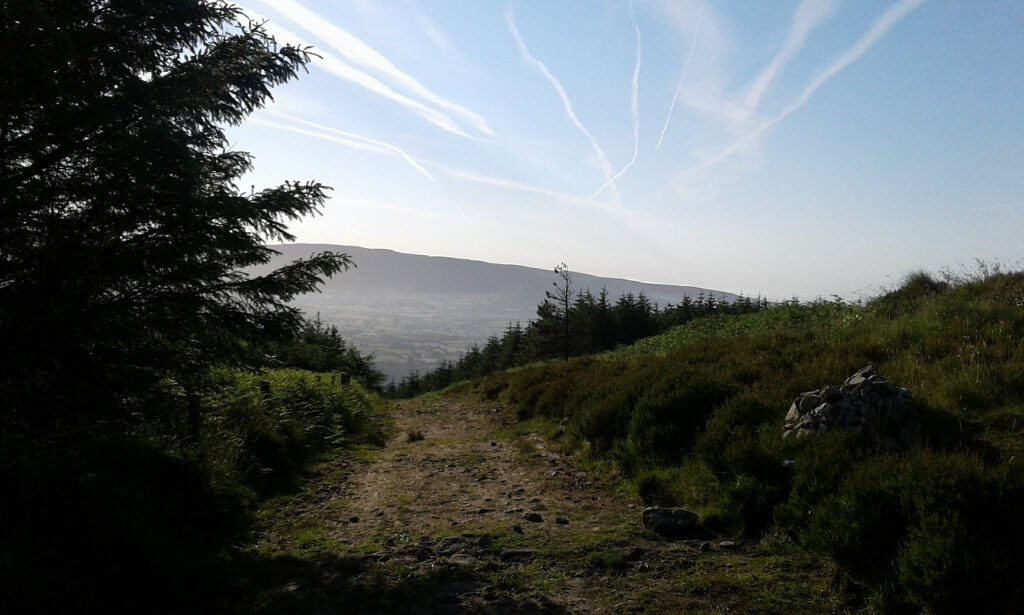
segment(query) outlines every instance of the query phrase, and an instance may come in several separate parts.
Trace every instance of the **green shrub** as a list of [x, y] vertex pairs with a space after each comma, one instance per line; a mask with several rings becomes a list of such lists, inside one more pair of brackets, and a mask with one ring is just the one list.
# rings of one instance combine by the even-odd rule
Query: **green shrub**
[[204, 410], [203, 425], [200, 431], [200, 458], [209, 471], [215, 486], [222, 489], [250, 489], [261, 496], [293, 485], [303, 466], [317, 454], [354, 436], [367, 420], [371, 407], [370, 395], [357, 383], [340, 384], [333, 375], [289, 369], [266, 370], [256, 373], [218, 368], [211, 373], [203, 403]]
[[975, 458], [958, 454], [950, 455], [921, 452], [906, 458], [880, 458], [854, 468], [836, 493], [823, 499], [812, 513], [805, 536], [809, 544], [831, 556], [847, 579], [870, 590], [888, 610], [915, 606], [935, 613], [1004, 612], [1021, 604], [1012, 604], [1022, 570], [1019, 554], [1024, 545], [1024, 529], [1018, 519], [1024, 503], [1024, 484], [1020, 471], [1014, 471], [1011, 464], [997, 468], [988, 468]]
[[677, 492], [676, 475], [669, 469], [659, 468], [642, 473], [633, 480], [638, 494], [646, 506], [675, 506], [681, 502]]
[[786, 498], [786, 485], [761, 480], [748, 475], [740, 475], [729, 491], [730, 500], [742, 533], [748, 536], [759, 536], [769, 527], [773, 519], [775, 507]]
[[714, 407], [722, 402], [731, 391], [727, 384], [705, 377], [697, 377], [673, 380], [656, 384], [642, 394], [630, 409], [627, 433], [629, 455], [624, 457], [627, 473], [642, 463], [652, 463], [658, 465], [674, 465], [680, 463], [703, 429]]
[[944, 281], [937, 280], [925, 271], [915, 271], [905, 275], [898, 287], [873, 300], [872, 305], [878, 312], [887, 316], [896, 316], [911, 311], [920, 305], [922, 300], [943, 292], [950, 288], [950, 284]]

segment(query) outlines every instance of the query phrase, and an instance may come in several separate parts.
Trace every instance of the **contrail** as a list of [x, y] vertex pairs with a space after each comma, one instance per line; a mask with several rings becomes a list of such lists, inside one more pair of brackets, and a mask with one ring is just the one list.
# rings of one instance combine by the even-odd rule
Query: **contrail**
[[263, 112], [284, 118], [290, 121], [323, 131], [338, 134], [341, 138], [266, 121], [256, 118], [256, 123], [336, 142], [358, 149], [399, 156], [404, 160], [418, 173], [436, 184], [436, 181], [431, 173], [402, 149], [389, 143], [307, 120], [282, 112], [268, 109]]
[[636, 37], [636, 61], [632, 79], [631, 106], [634, 134], [634, 152], [631, 160], [620, 171], [597, 190], [590, 198], [592, 199], [596, 197], [634, 165], [638, 157], [639, 135], [639, 118], [638, 95], [639, 79], [642, 57], [642, 48], [641, 33], [635, 17], [632, 0], [629, 4], [629, 14]]
[[491, 186], [509, 190], [549, 197], [561, 202], [590, 209], [595, 208], [608, 213], [621, 214], [625, 211], [621, 208], [598, 201], [596, 202], [578, 195], [565, 193], [551, 189], [536, 186], [504, 178], [482, 175], [472, 172], [455, 169], [442, 169], [444, 174], [454, 179], [487, 186]]
[[685, 78], [702, 25], [702, 15], [706, 0], [702, 0], [699, 9], [697, 18], [698, 24], [686, 58], [681, 76], [676, 88], [665, 123], [655, 150], [659, 150], [667, 130], [679, 92]]
[[764, 133], [804, 106], [817, 90], [847, 67], [857, 61], [885, 36], [889, 30], [927, 0], [901, 0], [891, 6], [878, 18], [861, 38], [807, 85], [800, 96], [775, 117], [763, 123], [750, 133], [739, 139], [713, 157], [676, 174], [673, 180], [707, 167], [717, 165], [759, 138]]
[[832, 16], [838, 6], [838, 0], [803, 0], [794, 13], [792, 18], [791, 29], [783, 46], [750, 87], [744, 99], [744, 105], [751, 112], [758, 107], [761, 98], [781, 71], [799, 52], [803, 47], [810, 32]]
[[[572, 104], [565, 90], [560, 82], [550, 71], [545, 64], [533, 56], [529, 51], [518, 30], [510, 7], [505, 13], [505, 18], [521, 54], [526, 62], [534, 66], [549, 82], [556, 91], [563, 104], [566, 114], [573, 124], [588, 140], [599, 161], [605, 180], [610, 183], [613, 175], [610, 163], [606, 155], [593, 136], [583, 125], [575, 114]], [[620, 197], [617, 187], [611, 182], [611, 190], [617, 201]]]
[[392, 61], [363, 41], [295, 0], [262, 0], [267, 4], [325, 42], [347, 60], [361, 67], [384, 75], [401, 85], [415, 95], [467, 120], [479, 131], [489, 136], [493, 136], [493, 131], [482, 116], [464, 107], [439, 96], [410, 75], [397, 67]]
[[[397, 92], [388, 85], [371, 75], [348, 64], [336, 56], [326, 51], [317, 50], [318, 59], [314, 57], [313, 64], [322, 68], [336, 77], [360, 86], [382, 97], [390, 100], [410, 110], [427, 122], [441, 129], [456, 135], [469, 138], [470, 136], [461, 129], [454, 120], [436, 109]], [[306, 44], [305, 37], [300, 37], [293, 32], [270, 21], [259, 13], [241, 5], [236, 5], [240, 7], [251, 20], [258, 22], [263, 22], [267, 31], [280, 41], [285, 41], [297, 44]]]

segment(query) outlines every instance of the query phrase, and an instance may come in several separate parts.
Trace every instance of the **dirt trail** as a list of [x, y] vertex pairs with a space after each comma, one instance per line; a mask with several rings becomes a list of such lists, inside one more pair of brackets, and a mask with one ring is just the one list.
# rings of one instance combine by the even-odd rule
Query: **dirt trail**
[[[403, 404], [395, 414], [397, 435], [365, 471], [352, 473], [350, 510], [360, 519], [349, 528], [352, 540], [399, 539], [403, 535], [432, 537], [451, 534], [518, 534], [516, 527], [522, 530], [523, 541], [535, 548], [560, 545], [581, 531], [592, 532], [622, 524], [636, 505], [609, 496], [589, 483], [585, 472], [574, 471], [562, 455], [548, 451], [538, 434], [509, 439], [508, 434], [497, 434], [513, 424], [506, 411], [467, 399], [454, 399], [425, 404]], [[422, 433], [424, 440], [408, 442], [409, 431]]]
[[[743, 545], [727, 552], [696, 542], [665, 542], [646, 532], [639, 523], [642, 504], [631, 496], [610, 489], [573, 466], [572, 459], [553, 450], [545, 439], [515, 421], [513, 411], [469, 397], [432, 398], [399, 403], [394, 410], [395, 433], [384, 449], [330, 461], [303, 491], [269, 508], [256, 551], [277, 565], [276, 585], [262, 592], [255, 608], [270, 612], [343, 613], [347, 612], [492, 613], [730, 612], [731, 598], [719, 594], [707, 574], [743, 572], [750, 563]], [[423, 439], [410, 441], [409, 433], [422, 433]]]

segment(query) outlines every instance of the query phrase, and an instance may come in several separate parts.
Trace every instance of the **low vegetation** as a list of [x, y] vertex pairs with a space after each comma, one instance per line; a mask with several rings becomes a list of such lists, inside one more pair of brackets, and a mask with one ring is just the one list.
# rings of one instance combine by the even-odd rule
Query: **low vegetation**
[[[255, 372], [217, 367], [205, 378], [196, 434], [172, 433], [152, 421], [139, 426], [135, 433], [87, 438], [45, 451], [32, 451], [27, 443], [5, 438], [2, 479], [19, 485], [18, 498], [5, 503], [3, 582], [6, 597], [41, 612], [63, 605], [69, 595], [101, 611], [144, 607], [155, 597], [175, 588], [162, 608], [190, 608], [222, 595], [228, 574], [223, 557], [229, 544], [244, 539], [253, 514], [265, 498], [297, 489], [308, 469], [327, 452], [349, 443], [382, 443], [384, 423], [375, 400], [358, 382], [341, 382], [336, 374], [290, 369], [272, 369]], [[56, 582], [64, 588], [59, 595], [47, 590]]]
[[[974, 610], [997, 612], [1022, 603], [1015, 589], [1024, 532], [1013, 519], [1024, 504], [1024, 473], [1018, 460], [1024, 443], [1024, 274], [987, 271], [938, 281], [925, 274], [910, 275], [902, 286], [860, 307], [837, 302], [792, 303], [755, 314], [716, 316], [697, 320], [626, 348], [596, 356], [524, 367], [490, 375], [477, 387], [484, 395], [514, 404], [521, 418], [544, 416], [567, 425], [566, 438], [582, 458], [614, 461], [648, 504], [683, 505], [699, 512], [706, 527], [751, 538], [781, 533], [834, 561], [850, 600], [886, 611], [922, 609], [941, 614]], [[927, 444], [905, 454], [887, 454], [867, 438], [834, 433], [784, 441], [781, 435], [784, 414], [800, 392], [838, 382], [870, 363], [890, 380], [912, 390]]]

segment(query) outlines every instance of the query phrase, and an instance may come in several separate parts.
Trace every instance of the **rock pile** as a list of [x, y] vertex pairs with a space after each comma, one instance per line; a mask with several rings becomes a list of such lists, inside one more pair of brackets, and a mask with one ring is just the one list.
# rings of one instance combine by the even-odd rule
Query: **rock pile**
[[832, 430], [844, 430], [848, 433], [877, 437], [887, 451], [894, 452], [915, 448], [921, 444], [922, 438], [921, 424], [914, 411], [911, 392], [887, 381], [869, 365], [855, 373], [839, 386], [830, 385], [818, 390], [800, 394], [793, 403], [785, 419], [784, 438], [799, 438]]

